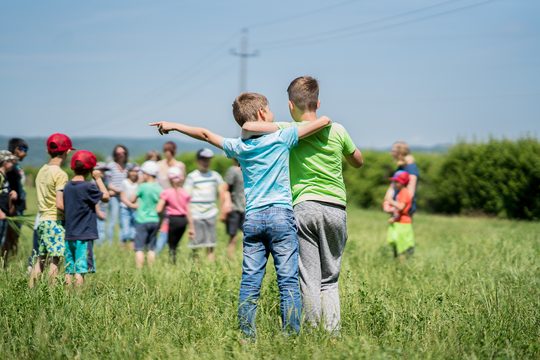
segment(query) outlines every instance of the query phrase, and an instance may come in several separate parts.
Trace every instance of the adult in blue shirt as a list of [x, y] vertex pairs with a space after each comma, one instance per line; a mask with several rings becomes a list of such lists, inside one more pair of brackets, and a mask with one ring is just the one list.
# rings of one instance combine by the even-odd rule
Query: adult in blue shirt
[[[409, 173], [410, 179], [407, 188], [413, 197], [413, 202], [408, 214], [412, 215], [416, 210], [416, 192], [419, 175], [419, 171], [414, 158], [410, 153], [410, 149], [407, 143], [403, 141], [397, 141], [392, 145], [391, 154], [397, 164], [397, 168], [396, 171], [401, 170]], [[392, 185], [390, 185], [385, 196], [385, 200], [395, 199], [396, 193]]]

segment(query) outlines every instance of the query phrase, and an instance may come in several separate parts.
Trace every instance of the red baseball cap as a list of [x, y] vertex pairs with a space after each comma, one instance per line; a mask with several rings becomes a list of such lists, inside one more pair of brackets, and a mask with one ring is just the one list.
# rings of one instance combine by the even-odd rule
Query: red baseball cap
[[56, 133], [49, 136], [46, 143], [48, 152], [65, 152], [69, 150], [75, 150], [72, 146], [72, 141], [66, 134]]
[[409, 173], [405, 171], [397, 171], [392, 177], [390, 180], [401, 183], [402, 184], [406, 186], [409, 182], [410, 178]]
[[75, 169], [77, 165], [77, 161], [78, 162], [82, 163], [82, 167], [87, 170], [91, 170], [96, 166], [97, 162], [96, 156], [91, 152], [86, 150], [79, 150], [72, 156], [71, 163], [71, 169]]

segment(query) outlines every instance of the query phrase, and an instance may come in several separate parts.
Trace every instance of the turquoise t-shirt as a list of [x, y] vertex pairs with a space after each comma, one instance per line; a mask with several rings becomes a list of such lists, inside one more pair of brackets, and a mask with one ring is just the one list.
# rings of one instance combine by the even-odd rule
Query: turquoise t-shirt
[[259, 211], [272, 206], [278, 206], [292, 209], [292, 200], [289, 176], [289, 153], [291, 148], [298, 144], [298, 131], [297, 127], [292, 127], [252, 139], [228, 138], [223, 140], [223, 148], [227, 157], [237, 159], [242, 169], [246, 202], [246, 215], [254, 211]]
[[[290, 178], [294, 205], [304, 201], [321, 201], [346, 206], [346, 191], [342, 171], [342, 158], [354, 153], [356, 146], [343, 126], [337, 123], [332, 123], [332, 125], [300, 140], [299, 145], [290, 152]], [[307, 122], [295, 123], [281, 123], [276, 123], [280, 129], [301, 126]]]
[[160, 185], [156, 182], [147, 182], [139, 185], [136, 192], [138, 200], [138, 207], [136, 213], [135, 219], [137, 223], [141, 224], [146, 223], [152, 223], [159, 222], [159, 218], [158, 214], [156, 210], [156, 206], [159, 200], [162, 189]]

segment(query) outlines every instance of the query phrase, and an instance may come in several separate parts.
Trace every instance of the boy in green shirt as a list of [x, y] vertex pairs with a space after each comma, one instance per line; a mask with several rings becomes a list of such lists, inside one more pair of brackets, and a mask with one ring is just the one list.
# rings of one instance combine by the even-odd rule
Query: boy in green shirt
[[[346, 194], [342, 171], [342, 157], [352, 166], [358, 168], [363, 165], [362, 155], [343, 126], [334, 122], [328, 127], [299, 141], [299, 145], [290, 152], [290, 178], [295, 216], [297, 220], [300, 252], [299, 267], [301, 290], [305, 316], [308, 322], [315, 326], [323, 319], [325, 329], [331, 332], [339, 332], [340, 322], [340, 307], [338, 282], [341, 266], [341, 259], [347, 239], [346, 206]], [[264, 133], [292, 126], [301, 126], [318, 118], [316, 112], [320, 105], [318, 97], [319, 89], [317, 80], [308, 76], [303, 76], [292, 81], [288, 88], [290, 114], [295, 122], [291, 123], [245, 123], [242, 129], [249, 133]]]
[[156, 236], [159, 229], [159, 216], [156, 209], [162, 190], [161, 186], [155, 181], [159, 171], [159, 167], [155, 161], [147, 161], [142, 164], [141, 169], [143, 176], [143, 183], [138, 186], [136, 194], [131, 202], [137, 202], [137, 209], [135, 217], [136, 224], [135, 227], [136, 231], [135, 240], [135, 254], [136, 266], [139, 270], [143, 267], [145, 258], [144, 254], [145, 246], [147, 250], [147, 261], [149, 266], [153, 264], [155, 258]]

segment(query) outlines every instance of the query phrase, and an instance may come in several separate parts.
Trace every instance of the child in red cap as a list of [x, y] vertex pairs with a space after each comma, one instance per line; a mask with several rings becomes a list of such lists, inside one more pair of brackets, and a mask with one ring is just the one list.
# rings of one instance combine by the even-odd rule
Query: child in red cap
[[[95, 272], [95, 262], [93, 250], [93, 241], [98, 239], [97, 218], [98, 205], [100, 201], [107, 202], [109, 198], [109, 193], [102, 179], [102, 172], [94, 169], [96, 165], [96, 157], [91, 151], [79, 150], [72, 156], [71, 167], [75, 175], [65, 186], [63, 194], [63, 200], [65, 215], [65, 260], [66, 282], [69, 286], [73, 281], [73, 276], [77, 286], [84, 284], [84, 274]], [[91, 173], [96, 183], [86, 180]]]
[[413, 255], [415, 243], [412, 225], [412, 219], [409, 213], [413, 200], [411, 194], [407, 188], [410, 178], [408, 173], [404, 171], [397, 171], [390, 180], [395, 189], [395, 198], [385, 202], [383, 205], [384, 211], [392, 214], [388, 221], [390, 225], [388, 229], [387, 240], [391, 246], [395, 257], [403, 261], [407, 255]]
[[48, 275], [51, 280], [57, 276], [58, 272], [58, 265], [61, 259], [64, 255], [65, 248], [64, 237], [65, 232], [64, 227], [64, 220], [62, 192], [68, 180], [68, 176], [61, 168], [62, 163], [66, 160], [68, 153], [73, 149], [71, 139], [65, 134], [56, 133], [48, 137], [46, 144], [50, 158], [49, 162], [41, 167], [35, 179], [39, 217], [39, 223], [37, 229], [39, 240], [38, 260], [35, 263], [30, 276], [29, 286], [33, 287], [39, 275], [43, 272], [47, 258], [50, 262]]

